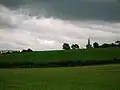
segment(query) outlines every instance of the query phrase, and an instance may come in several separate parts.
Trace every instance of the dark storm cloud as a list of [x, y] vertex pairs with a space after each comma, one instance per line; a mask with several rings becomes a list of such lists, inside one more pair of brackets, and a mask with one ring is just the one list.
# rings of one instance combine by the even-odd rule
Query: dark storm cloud
[[64, 0], [66, 1], [53, 2], [49, 2], [51, 6], [52, 7], [53, 7], [56, 14], [56, 16], [60, 17], [64, 19], [68, 19], [83, 20], [103, 20], [118, 21], [120, 20], [120, 4], [116, 1], [115, 0], [109, 1], [103, 0], [105, 1], [101, 0], [102, 1], [98, 0], [88, 1], [84, 0], [86, 1], [82, 0], [83, 1], [79, 0]]
[[119, 0], [0, 0], [0, 3], [4, 5], [13, 7], [18, 6], [23, 6], [27, 4], [27, 7], [25, 8], [32, 8], [32, 11], [36, 11], [33, 13], [41, 13], [41, 9], [43, 10], [43, 9], [47, 12], [43, 12], [42, 10], [42, 13], [46, 13], [44, 15], [48, 16], [52, 16], [64, 19], [71, 20], [69, 19], [78, 20], [104, 20], [115, 21], [119, 21], [120, 19], [120, 5]]
[[13, 6], [11, 7], [18, 6], [24, 4], [26, 4], [30, 1], [32, 0], [0, 0], [0, 4], [2, 4], [6, 6]]

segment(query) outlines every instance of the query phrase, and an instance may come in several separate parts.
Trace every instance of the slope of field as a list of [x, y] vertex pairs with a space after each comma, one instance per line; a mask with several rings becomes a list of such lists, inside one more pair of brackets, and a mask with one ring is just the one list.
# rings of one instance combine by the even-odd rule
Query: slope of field
[[0, 90], [120, 90], [120, 64], [112, 64], [114, 65], [110, 65], [92, 66], [77, 67], [61, 68], [51, 68], [29, 69], [0, 69]]
[[40, 63], [51, 62], [60, 61], [81, 60], [112, 60], [116, 58], [116, 59], [120, 59], [120, 48], [101, 48], [97, 49], [89, 49], [85, 50], [83, 49], [77, 50], [73, 50], [65, 51], [67, 50], [55, 51], [40, 51], [25, 53], [8, 54], [4, 54], [0, 55], [0, 62], [4, 62], [13, 63], [18, 62], [16, 63], [23, 62], [31, 62]]

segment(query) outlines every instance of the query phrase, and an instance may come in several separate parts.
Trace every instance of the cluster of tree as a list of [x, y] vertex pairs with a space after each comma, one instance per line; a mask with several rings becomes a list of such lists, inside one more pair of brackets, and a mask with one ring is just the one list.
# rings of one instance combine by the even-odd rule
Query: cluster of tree
[[19, 51], [8, 51], [10, 50], [3, 52], [0, 53], [2, 54], [9, 54], [16, 53], [29, 52], [33, 52], [33, 50], [29, 48], [30, 49], [25, 50], [24, 48], [21, 52]]
[[22, 51], [23, 52], [33, 52], [33, 50], [29, 48], [30, 49], [25, 50], [24, 48]]
[[16, 53], [20, 53], [20, 51], [8, 51], [10, 50], [1, 52], [1, 54], [7, 54]]
[[[109, 44], [105, 43], [101, 45], [100, 45], [96, 42], [93, 43], [93, 48], [103, 48], [116, 47], [120, 47], [120, 41], [117, 41], [114, 43]], [[71, 46], [67, 43], [63, 43], [62, 49], [63, 48], [65, 50], [69, 50], [73, 49], [71, 50], [78, 49], [79, 49], [79, 45], [77, 44], [72, 44]], [[92, 49], [92, 46], [91, 47]]]
[[72, 50], [76, 49], [79, 49], [79, 45], [77, 44], [72, 44], [71, 47], [68, 43], [64, 43], [63, 45], [63, 49], [66, 50], [74, 49]]
[[102, 48], [115, 47], [120, 47], [120, 41], [117, 41], [114, 43], [109, 44], [105, 43], [101, 45], [100, 46], [97, 42], [93, 43], [93, 47], [96, 48]]

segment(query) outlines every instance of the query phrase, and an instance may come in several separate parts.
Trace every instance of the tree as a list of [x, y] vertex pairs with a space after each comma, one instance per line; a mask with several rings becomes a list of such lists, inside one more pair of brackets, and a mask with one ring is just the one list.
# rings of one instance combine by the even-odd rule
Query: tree
[[75, 44], [76, 49], [79, 49], [79, 45], [77, 44]]
[[100, 47], [103, 48], [108, 48], [109, 46], [109, 44], [105, 43]]
[[120, 44], [120, 41], [117, 41], [114, 43], [119, 44]]
[[76, 47], [73, 43], [71, 47], [73, 50], [76, 49]]
[[96, 42], [94, 43], [93, 44], [94, 49], [95, 48], [99, 48], [99, 44]]
[[117, 47], [117, 45], [113, 43], [112, 43], [108, 46], [111, 47]]
[[33, 52], [32, 49], [29, 48], [27, 51], [28, 52]]
[[79, 45], [77, 44], [72, 44], [71, 48], [74, 49], [79, 49]]
[[63, 45], [63, 49], [66, 50], [70, 50], [70, 47], [68, 43], [64, 43]]
[[27, 52], [24, 48], [21, 52]]
[[25, 50], [24, 48], [22, 51], [23, 52], [33, 52], [33, 50], [29, 48], [30, 49]]
[[120, 47], [120, 41], [116, 41], [115, 43], [117, 44], [117, 47]]

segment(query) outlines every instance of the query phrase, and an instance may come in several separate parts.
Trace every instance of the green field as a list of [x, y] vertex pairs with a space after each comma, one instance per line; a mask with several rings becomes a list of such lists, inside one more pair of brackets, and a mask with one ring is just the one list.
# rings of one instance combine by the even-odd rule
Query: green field
[[73, 60], [111, 60], [116, 59], [114, 58], [120, 59], [120, 48], [99, 48], [97, 49], [88, 49], [84, 50], [84, 49], [77, 50], [73, 50], [65, 51], [67, 50], [53, 51], [40, 51], [25, 53], [18, 53], [14, 54], [0, 55], [0, 62], [6, 62], [11, 63], [18, 62], [16, 63], [23, 62], [33, 62], [38, 63], [39, 61], [39, 63], [58, 61]]
[[112, 64], [114, 65], [110, 65], [92, 66], [77, 67], [59, 68], [39, 68], [33, 69], [35, 68], [29, 69], [0, 69], [0, 90], [120, 90], [120, 64]]

